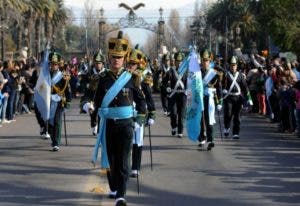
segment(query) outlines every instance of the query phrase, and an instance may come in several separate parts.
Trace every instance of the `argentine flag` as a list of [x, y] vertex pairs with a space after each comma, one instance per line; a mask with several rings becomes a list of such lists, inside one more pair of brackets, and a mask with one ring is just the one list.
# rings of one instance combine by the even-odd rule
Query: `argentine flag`
[[51, 85], [51, 79], [49, 69], [49, 49], [46, 49], [43, 60], [40, 65], [40, 73], [35, 87], [34, 96], [34, 100], [37, 106], [38, 111], [40, 112], [41, 116], [45, 122], [46, 121], [49, 120], [50, 115]]

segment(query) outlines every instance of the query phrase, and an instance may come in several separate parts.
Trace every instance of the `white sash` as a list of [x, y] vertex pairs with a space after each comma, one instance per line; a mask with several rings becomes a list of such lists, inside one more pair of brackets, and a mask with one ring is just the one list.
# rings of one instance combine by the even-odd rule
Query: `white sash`
[[[234, 76], [234, 78], [231, 73], [228, 73], [230, 78], [231, 78], [232, 82], [228, 91], [224, 97], [222, 98], [224, 99], [228, 97], [228, 95], [233, 95], [237, 96], [241, 94], [241, 90], [240, 87], [236, 81], [239, 74], [239, 72], [236, 72]], [[238, 91], [237, 93], [231, 93], [232, 90], [235, 85]]]
[[171, 97], [176, 93], [178, 87], [181, 86], [182, 90], [183, 90], [185, 89], [184, 84], [181, 79], [182, 79], [183, 75], [181, 76], [177, 73], [176, 69], [174, 67], [172, 68], [174, 73], [177, 80], [176, 84], [175, 85], [174, 89], [172, 89], [172, 93], [168, 96]]
[[214, 98], [214, 94], [216, 91], [216, 89], [214, 88], [208, 88], [208, 93], [209, 97], [208, 106], [209, 119], [209, 123], [210, 125], [214, 125], [216, 123], [215, 118], [215, 107]]

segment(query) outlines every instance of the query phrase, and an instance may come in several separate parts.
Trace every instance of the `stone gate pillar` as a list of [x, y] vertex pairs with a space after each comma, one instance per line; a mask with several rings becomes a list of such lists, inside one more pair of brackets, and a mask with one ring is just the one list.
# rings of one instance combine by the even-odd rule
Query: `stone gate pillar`
[[100, 11], [99, 29], [99, 49], [102, 49], [103, 53], [106, 54], [106, 50], [105, 37], [105, 24], [106, 24], [105, 20], [103, 16], [104, 12], [103, 8], [101, 8]]

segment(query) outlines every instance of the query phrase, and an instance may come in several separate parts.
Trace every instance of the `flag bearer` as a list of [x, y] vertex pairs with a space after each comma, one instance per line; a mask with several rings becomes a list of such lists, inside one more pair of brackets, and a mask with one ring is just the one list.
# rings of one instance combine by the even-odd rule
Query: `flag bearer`
[[49, 55], [50, 68], [51, 84], [51, 91], [50, 114], [50, 118], [48, 122], [48, 129], [52, 142], [52, 151], [59, 151], [59, 146], [61, 139], [62, 117], [63, 112], [64, 108], [69, 108], [71, 100], [71, 91], [69, 83], [70, 78], [68, 75], [64, 75], [59, 69], [59, 64], [61, 60], [61, 55], [56, 52], [51, 52]]

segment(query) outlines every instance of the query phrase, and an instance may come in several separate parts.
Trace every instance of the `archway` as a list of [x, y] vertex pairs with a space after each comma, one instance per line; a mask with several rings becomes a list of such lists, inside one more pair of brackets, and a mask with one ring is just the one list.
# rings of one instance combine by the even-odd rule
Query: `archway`
[[111, 24], [107, 24], [104, 15], [104, 9], [102, 8], [100, 9], [99, 32], [99, 47], [106, 53], [106, 44], [105, 40], [107, 35], [111, 32], [126, 28], [138, 28], [147, 30], [155, 33], [157, 37], [156, 45], [157, 51], [157, 55], [161, 46], [166, 45], [165, 33], [166, 33], [173, 38], [176, 45], [180, 45], [180, 44], [174, 33], [168, 30], [165, 30], [165, 22], [163, 18], [163, 10], [161, 7], [159, 10], [159, 14], [160, 16], [157, 23], [150, 23], [146, 21], [143, 17], [139, 17], [135, 12], [138, 8], [146, 6], [142, 2], [132, 7], [130, 7], [122, 2], [118, 7], [123, 7], [129, 11], [126, 16], [119, 19], [117, 23]]

